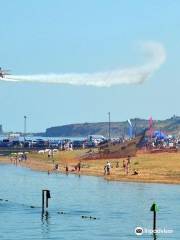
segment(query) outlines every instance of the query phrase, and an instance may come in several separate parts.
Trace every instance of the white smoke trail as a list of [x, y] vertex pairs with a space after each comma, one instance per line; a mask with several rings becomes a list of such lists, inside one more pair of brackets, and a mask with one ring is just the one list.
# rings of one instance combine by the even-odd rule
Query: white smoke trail
[[7, 79], [7, 77], [0, 80], [9, 81], [28, 82], [55, 83], [59, 84], [82, 85], [93, 86], [104, 87], [108, 87], [113, 85], [128, 84], [140, 84], [147, 80], [166, 60], [166, 53], [164, 48], [161, 43], [155, 42], [147, 42], [143, 44], [143, 48], [148, 54], [149, 59], [149, 63], [139, 66], [132, 67], [124, 69], [119, 69], [111, 71], [104, 72], [90, 73], [77, 73], [55, 74], [48, 74], [26, 75], [13, 75]]

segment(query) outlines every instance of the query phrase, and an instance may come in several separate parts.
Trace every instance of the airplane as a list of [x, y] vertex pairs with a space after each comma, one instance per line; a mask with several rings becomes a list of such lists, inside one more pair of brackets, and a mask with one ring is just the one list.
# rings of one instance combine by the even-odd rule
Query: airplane
[[0, 78], [3, 78], [7, 75], [12, 75], [8, 72], [11, 70], [7, 70], [3, 69], [0, 67]]

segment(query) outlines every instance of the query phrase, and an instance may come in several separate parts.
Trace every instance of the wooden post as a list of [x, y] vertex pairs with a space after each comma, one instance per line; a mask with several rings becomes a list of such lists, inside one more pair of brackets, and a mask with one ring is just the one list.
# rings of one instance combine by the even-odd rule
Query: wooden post
[[48, 208], [48, 203], [47, 192], [46, 193], [46, 208]]
[[42, 190], [42, 212], [44, 212], [44, 190]]
[[[49, 190], [48, 190], [42, 190], [42, 212], [44, 212], [45, 207], [48, 208], [48, 201], [50, 197], [51, 199], [50, 192]], [[45, 193], [45, 197], [44, 199], [44, 195]], [[46, 206], [45, 204], [46, 202]]]

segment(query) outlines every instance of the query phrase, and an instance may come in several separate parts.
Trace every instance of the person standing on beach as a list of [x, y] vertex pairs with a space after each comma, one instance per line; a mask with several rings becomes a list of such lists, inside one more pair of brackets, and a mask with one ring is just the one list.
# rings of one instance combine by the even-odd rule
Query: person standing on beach
[[129, 171], [129, 170], [131, 167], [131, 157], [129, 155], [127, 159], [128, 169], [128, 173]]
[[123, 167], [125, 174], [126, 172], [126, 162], [124, 158], [123, 160]]
[[68, 166], [67, 164], [65, 168], [66, 174], [68, 174], [69, 170]]
[[54, 154], [53, 150], [51, 148], [51, 158], [53, 158]]
[[18, 154], [16, 152], [14, 164], [17, 166], [18, 160]]
[[59, 164], [55, 164], [54, 169], [56, 171], [60, 170]]
[[126, 175], [130, 174], [129, 173], [129, 164], [128, 159], [125, 164], [125, 167]]
[[78, 165], [77, 163], [77, 168], [80, 173], [81, 167], [81, 161], [79, 161]]
[[26, 162], [27, 159], [27, 156], [25, 152], [23, 152], [23, 158]]
[[110, 175], [111, 165], [109, 161], [108, 161], [106, 165], [107, 167], [107, 175]]
[[50, 158], [51, 154], [51, 150], [49, 150], [48, 153], [48, 158]]
[[131, 156], [130, 158], [129, 154], [127, 159], [129, 166], [131, 162]]
[[104, 167], [104, 175], [108, 174], [107, 173], [107, 164], [105, 164]]

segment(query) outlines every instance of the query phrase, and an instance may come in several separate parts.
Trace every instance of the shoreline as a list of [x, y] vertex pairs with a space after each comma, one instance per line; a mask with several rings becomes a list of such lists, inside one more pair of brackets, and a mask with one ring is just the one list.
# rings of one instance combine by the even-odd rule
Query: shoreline
[[[176, 173], [178, 174], [174, 175], [169, 176], [164, 174], [151, 175], [150, 173], [144, 173], [133, 176], [134, 175], [126, 175], [122, 173], [122, 169], [121, 168], [117, 169], [113, 168], [111, 174], [109, 175], [104, 176], [103, 169], [102, 167], [105, 160], [86, 160], [88, 161], [83, 161], [83, 163], [85, 167], [82, 167], [80, 172], [73, 171], [69, 171], [68, 174], [72, 174], [90, 176], [94, 176], [103, 178], [104, 180], [111, 181], [129, 182], [144, 183], [170, 184], [180, 184], [180, 173]], [[35, 171], [50, 172], [50, 174], [54, 172], [66, 174], [66, 172], [64, 166], [65, 162], [59, 162], [58, 163], [60, 166], [60, 171], [53, 171], [54, 166], [57, 162], [54, 163], [52, 162], [44, 161], [41, 159], [37, 159], [29, 156], [28, 160], [17, 164], [17, 166], [25, 167]], [[0, 164], [14, 164], [10, 161], [9, 157], [2, 157], [1, 155], [0, 160]], [[95, 163], [93, 162], [98, 161], [98, 167], [94, 167]], [[70, 164], [75, 164], [73, 163], [78, 161], [77, 160], [73, 162]], [[116, 161], [118, 160], [114, 160], [112, 161]], [[120, 158], [119, 161], [121, 161]]]

